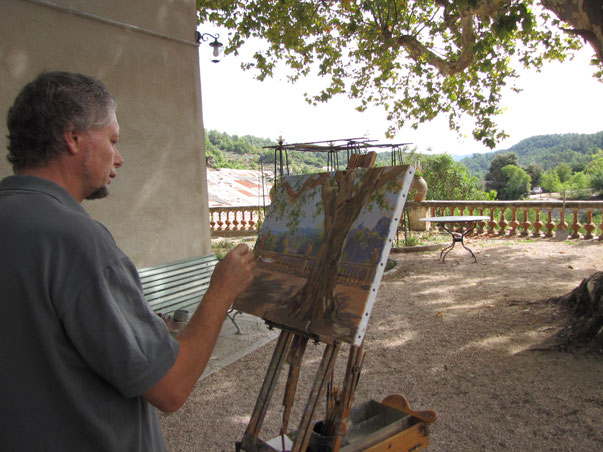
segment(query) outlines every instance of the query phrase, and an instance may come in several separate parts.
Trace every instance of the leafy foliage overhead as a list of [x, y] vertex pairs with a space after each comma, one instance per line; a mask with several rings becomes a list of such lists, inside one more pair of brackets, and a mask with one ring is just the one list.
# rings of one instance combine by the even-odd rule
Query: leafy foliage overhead
[[[358, 110], [362, 111], [370, 105], [383, 106], [389, 125], [387, 133], [390, 137], [406, 124], [414, 127], [441, 114], [446, 115], [451, 129], [459, 131], [461, 118], [474, 118], [473, 137], [492, 148], [506, 134], [496, 126], [495, 117], [501, 113], [500, 101], [503, 88], [514, 80], [520, 67], [540, 67], [545, 60], [563, 60], [583, 43], [580, 38], [587, 38], [601, 59], [601, 50], [595, 46], [597, 41], [603, 42], [599, 14], [591, 14], [588, 9], [599, 4], [599, 0], [571, 0], [564, 2], [553, 0], [395, 0], [333, 0], [311, 1], [286, 0], [272, 1], [197, 0], [199, 23], [211, 22], [230, 30], [230, 41], [225, 52], [237, 54], [243, 43], [252, 40], [259, 47], [252, 60], [243, 64], [243, 69], [255, 69], [258, 80], [272, 76], [278, 62], [284, 62], [291, 70], [289, 77], [292, 83], [312, 72], [324, 78], [324, 86], [319, 92], [306, 94], [309, 103], [327, 102], [336, 94], [345, 93], [358, 102]], [[601, 62], [595, 58], [594, 63], [600, 66]]]

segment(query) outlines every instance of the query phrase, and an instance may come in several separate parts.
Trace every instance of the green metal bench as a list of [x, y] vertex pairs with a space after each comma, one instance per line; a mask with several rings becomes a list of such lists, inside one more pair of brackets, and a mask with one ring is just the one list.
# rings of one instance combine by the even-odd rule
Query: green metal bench
[[[213, 255], [205, 255], [195, 258], [182, 260], [158, 266], [144, 268], [138, 270], [142, 285], [145, 298], [149, 303], [153, 311], [165, 317], [170, 316], [177, 310], [186, 310], [192, 314], [197, 308], [208, 288], [213, 271], [218, 259]], [[242, 334], [235, 318], [240, 312], [230, 308], [227, 315], [237, 329], [237, 334]]]

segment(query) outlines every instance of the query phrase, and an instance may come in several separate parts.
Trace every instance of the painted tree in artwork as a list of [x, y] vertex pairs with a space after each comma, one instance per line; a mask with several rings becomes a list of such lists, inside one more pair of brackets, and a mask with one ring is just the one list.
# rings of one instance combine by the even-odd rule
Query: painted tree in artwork
[[320, 202], [315, 213], [319, 211], [323, 214], [323, 236], [316, 258], [316, 262], [311, 270], [306, 283], [287, 303], [294, 316], [300, 320], [325, 319], [336, 319], [339, 305], [335, 293], [337, 278], [337, 270], [341, 262], [346, 241], [349, 231], [362, 210], [372, 201], [376, 201], [382, 206], [386, 203], [385, 190], [402, 190], [402, 175], [410, 171], [406, 165], [402, 167], [384, 167], [353, 171], [343, 171], [332, 173], [323, 173], [308, 177], [299, 187], [292, 187], [287, 180], [282, 181], [279, 189], [286, 193], [275, 203], [274, 208], [281, 216], [288, 215], [290, 230], [296, 228], [299, 223], [297, 217], [302, 214], [294, 209], [286, 209], [293, 204], [299, 205], [300, 197], [305, 197], [311, 194], [320, 193]]

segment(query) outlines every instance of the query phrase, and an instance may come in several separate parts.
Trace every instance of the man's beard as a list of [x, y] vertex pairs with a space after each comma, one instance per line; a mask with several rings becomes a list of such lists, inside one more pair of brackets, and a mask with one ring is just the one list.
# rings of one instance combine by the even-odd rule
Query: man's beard
[[104, 198], [108, 196], [109, 192], [108, 188], [105, 184], [104, 186], [98, 188], [91, 193], [87, 196], [84, 198], [87, 200], [95, 200]]

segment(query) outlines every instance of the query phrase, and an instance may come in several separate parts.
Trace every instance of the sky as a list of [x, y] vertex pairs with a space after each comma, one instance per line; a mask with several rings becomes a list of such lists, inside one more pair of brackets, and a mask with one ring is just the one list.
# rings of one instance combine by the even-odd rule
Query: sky
[[[465, 123], [464, 137], [449, 130], [446, 117], [421, 125], [417, 131], [408, 127], [399, 131], [393, 140], [384, 138], [387, 127], [384, 110], [376, 107], [361, 113], [355, 110], [357, 103], [347, 98], [345, 94], [336, 96], [327, 103], [311, 106], [304, 99], [304, 92], [317, 93], [322, 85], [317, 78], [305, 78], [294, 84], [287, 82], [282, 74], [261, 82], [254, 79], [253, 72], [239, 68], [244, 57], [228, 55], [219, 63], [209, 61], [210, 49], [207, 43], [202, 43], [199, 49], [204, 125], [207, 130], [215, 130], [233, 135], [249, 135], [276, 140], [282, 136], [287, 144], [304, 142], [367, 137], [380, 143], [412, 143], [419, 152], [431, 154], [447, 153], [455, 155], [466, 155], [493, 151], [472, 138], [470, 122]], [[592, 79], [593, 68], [588, 64], [593, 53], [590, 47], [585, 46], [571, 62], [546, 64], [539, 74], [535, 71], [523, 71], [516, 84], [524, 90], [520, 93], [509, 91], [503, 95], [504, 112], [497, 121], [510, 137], [496, 145], [495, 150], [507, 149], [523, 139], [538, 135], [569, 133], [595, 133], [603, 130], [603, 84]]]

